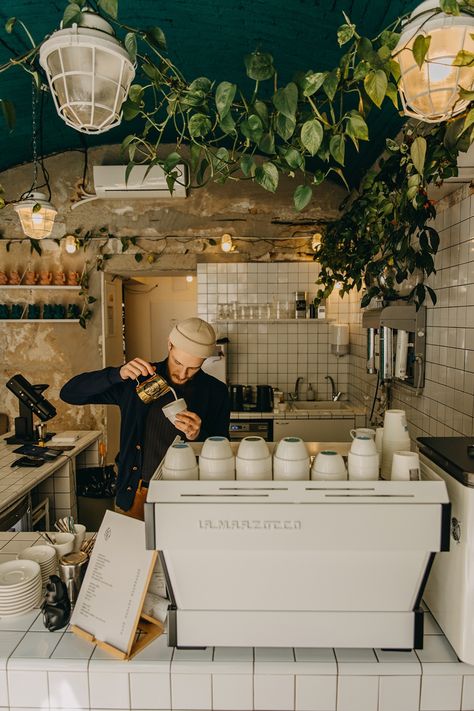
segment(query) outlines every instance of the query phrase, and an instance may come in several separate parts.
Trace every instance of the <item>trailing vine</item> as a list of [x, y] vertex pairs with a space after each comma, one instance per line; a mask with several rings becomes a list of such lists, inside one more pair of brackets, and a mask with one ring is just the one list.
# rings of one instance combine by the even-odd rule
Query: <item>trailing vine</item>
[[[165, 172], [170, 192], [178, 181], [192, 188], [234, 180], [250, 180], [269, 192], [276, 192], [281, 174], [297, 182], [293, 195], [295, 210], [302, 210], [312, 201], [313, 189], [334, 175], [348, 185], [344, 173], [350, 149], [358, 151], [361, 141], [369, 141], [368, 114], [388, 100], [398, 109], [399, 65], [392, 55], [400, 37], [401, 17], [372, 39], [362, 36], [346, 14], [337, 34], [338, 45], [345, 48], [337, 66], [328, 71], [303, 70], [282, 86], [272, 56], [259, 50], [244, 56], [246, 74], [255, 84], [249, 95], [229, 80], [218, 83], [207, 77], [198, 77], [189, 82], [168, 56], [164, 32], [158, 27], [142, 29], [125, 25], [118, 20], [118, 0], [93, 0], [89, 5], [117, 28], [132, 61], [137, 63], [136, 80], [123, 107], [124, 120], [140, 119], [142, 128], [123, 139], [122, 150], [127, 162], [127, 176], [135, 164], [160, 165]], [[343, 281], [341, 292], [367, 287], [364, 305], [374, 296], [387, 293], [408, 276], [420, 271], [422, 278], [433, 271], [439, 236], [427, 222], [436, 212], [426, 197], [428, 183], [438, 181], [454, 173], [457, 153], [474, 139], [474, 110], [469, 107], [459, 119], [433, 129], [422, 123], [408, 127], [399, 145], [388, 139], [388, 156], [377, 175], [369, 173], [341, 219], [328, 228], [316, 256], [321, 265], [319, 300], [330, 293], [336, 281]], [[38, 60], [39, 47], [22, 21], [10, 17], [5, 27], [10, 34], [19, 28], [32, 44], [32, 49], [0, 66], [0, 73], [18, 65], [31, 75], [39, 88], [48, 88]], [[442, 0], [433, 13], [474, 14], [474, 0]], [[81, 22], [86, 0], [67, 3], [63, 17], [63, 28]], [[412, 49], [420, 68], [426, 59], [430, 37], [418, 36]], [[434, 292], [420, 281], [409, 295], [420, 305], [428, 292], [433, 300]], [[14, 124], [14, 107], [6, 98], [0, 104], [8, 125]], [[454, 62], [460, 66], [474, 66], [474, 54], [460, 51]], [[174, 149], [163, 158], [160, 147], [171, 131], [176, 141]], [[460, 86], [462, 97], [473, 101], [474, 92]], [[190, 147], [190, 160], [183, 155], [182, 147]], [[178, 165], [185, 163], [189, 169], [182, 173]]]

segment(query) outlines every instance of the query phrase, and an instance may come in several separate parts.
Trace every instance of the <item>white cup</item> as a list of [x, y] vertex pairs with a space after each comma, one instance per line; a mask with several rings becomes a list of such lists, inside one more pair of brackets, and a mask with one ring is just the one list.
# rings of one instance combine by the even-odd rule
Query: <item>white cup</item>
[[388, 440], [400, 440], [404, 438], [408, 435], [408, 429], [406, 415], [404, 410], [391, 409], [393, 410], [386, 410], [384, 418], [384, 437]]
[[86, 526], [82, 524], [74, 524], [74, 532], [75, 530], [74, 538], [74, 544], [73, 551], [76, 552], [80, 551], [83, 542], [85, 537], [86, 530]]
[[376, 431], [370, 428], [356, 428], [350, 430], [350, 434], [353, 440], [357, 436], [361, 437], [365, 437], [375, 439], [376, 433]]
[[382, 427], [377, 427], [376, 429], [375, 438], [375, 442], [377, 451], [380, 455], [382, 452], [383, 436], [384, 432], [384, 428]]
[[197, 464], [193, 467], [182, 469], [167, 468], [164, 464], [163, 466], [162, 471], [162, 476], [163, 480], [198, 480], [198, 468]]
[[273, 478], [276, 480], [291, 480], [295, 481], [300, 480], [309, 480], [309, 457], [302, 459], [281, 459], [275, 455], [273, 459]]
[[67, 554], [73, 551], [75, 536], [73, 533], [62, 532], [54, 533], [55, 544], [51, 544], [57, 552], [58, 559]]
[[268, 457], [256, 459], [244, 459], [237, 456], [236, 459], [236, 480], [252, 480], [256, 481], [272, 479], [272, 459], [270, 453]]
[[285, 437], [279, 441], [275, 450], [275, 457], [287, 460], [304, 460], [309, 459], [308, 451], [304, 442], [301, 438], [292, 436], [288, 437]]
[[182, 398], [180, 398], [166, 405], [162, 409], [163, 413], [170, 421], [174, 426], [176, 416], [181, 412], [186, 411], [187, 407], [186, 401]]
[[353, 452], [349, 452], [348, 457], [348, 470], [349, 480], [377, 480], [379, 477], [379, 458], [377, 453], [370, 455], [361, 455]]
[[420, 480], [420, 467], [419, 456], [417, 452], [405, 451], [395, 451], [393, 455], [391, 471], [391, 480], [407, 481]]
[[361, 455], [369, 456], [372, 455], [377, 454], [377, 452], [374, 439], [370, 437], [362, 436], [357, 435], [353, 440], [351, 445], [350, 452]]
[[201, 453], [199, 460], [199, 478], [202, 480], [213, 480], [217, 481], [222, 480], [231, 480], [235, 479], [235, 460], [232, 454], [231, 458], [214, 459], [203, 457]]
[[233, 452], [229, 441], [227, 438], [220, 436], [211, 436], [206, 439], [203, 444], [199, 458], [203, 457], [207, 459], [213, 459], [220, 460], [229, 458], [233, 458]]
[[267, 443], [262, 437], [254, 436], [249, 436], [242, 439], [239, 445], [237, 456], [239, 459], [252, 460], [264, 459], [268, 458], [270, 454]]
[[343, 480], [347, 479], [347, 473], [343, 458], [340, 454], [332, 450], [324, 450], [319, 452], [313, 461], [311, 469], [311, 480]]
[[167, 451], [163, 462], [165, 469], [170, 470], [191, 469], [197, 466], [196, 456], [190, 444], [183, 442], [178, 442], [170, 446]]

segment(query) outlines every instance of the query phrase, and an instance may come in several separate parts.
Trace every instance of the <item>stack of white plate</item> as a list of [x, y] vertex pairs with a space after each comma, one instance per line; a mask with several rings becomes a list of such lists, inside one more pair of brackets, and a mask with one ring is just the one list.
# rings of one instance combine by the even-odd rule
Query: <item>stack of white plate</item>
[[42, 585], [40, 565], [36, 561], [24, 560], [13, 560], [0, 564], [0, 617], [24, 614], [32, 610], [39, 604], [42, 594]]
[[50, 576], [57, 573], [57, 560], [56, 551], [53, 546], [45, 545], [37, 545], [31, 547], [25, 548], [22, 552], [17, 555], [17, 559], [22, 560], [29, 560], [37, 562], [40, 566], [42, 582], [43, 588], [46, 584]]

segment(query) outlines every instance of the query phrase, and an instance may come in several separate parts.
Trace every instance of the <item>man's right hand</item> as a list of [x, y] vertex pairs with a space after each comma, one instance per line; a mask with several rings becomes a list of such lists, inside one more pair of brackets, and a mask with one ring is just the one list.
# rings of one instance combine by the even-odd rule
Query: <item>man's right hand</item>
[[121, 367], [119, 372], [122, 379], [136, 379], [140, 376], [148, 377], [155, 374], [155, 367], [145, 360], [138, 358], [133, 359]]

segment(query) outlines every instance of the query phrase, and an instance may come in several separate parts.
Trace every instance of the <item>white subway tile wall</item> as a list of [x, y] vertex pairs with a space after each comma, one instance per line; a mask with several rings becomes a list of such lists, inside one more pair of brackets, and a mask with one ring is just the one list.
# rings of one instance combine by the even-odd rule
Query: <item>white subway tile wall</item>
[[[313, 319], [282, 320], [286, 307], [295, 313], [295, 291], [306, 291], [308, 307], [318, 290], [316, 283], [320, 266], [315, 262], [246, 263], [202, 263], [197, 265], [198, 305], [199, 316], [215, 324], [219, 337], [229, 337], [228, 360], [228, 382], [251, 385], [266, 384], [293, 393], [297, 377], [305, 378], [300, 391], [303, 400], [310, 382], [316, 392], [316, 399], [330, 400], [331, 390], [325, 375], [331, 375], [346, 399], [349, 386], [349, 356], [337, 358], [330, 353], [329, 324]], [[336, 291], [327, 302], [327, 319], [347, 323], [354, 307], [358, 308], [359, 298], [355, 294], [342, 299]]]
[[[427, 283], [435, 289], [438, 298], [436, 307], [427, 299], [427, 313], [426, 382], [422, 393], [417, 396], [413, 390], [398, 384], [394, 385], [392, 407], [406, 409], [412, 439], [421, 436], [470, 436], [474, 434], [474, 211], [474, 196], [469, 194], [469, 186], [465, 186], [439, 203], [435, 226], [440, 235], [440, 247], [435, 259], [436, 275], [431, 275]], [[367, 404], [373, 394], [376, 377], [366, 375], [366, 330], [361, 328], [361, 315], [356, 311], [351, 316], [351, 353], [349, 394], [351, 399]]]

